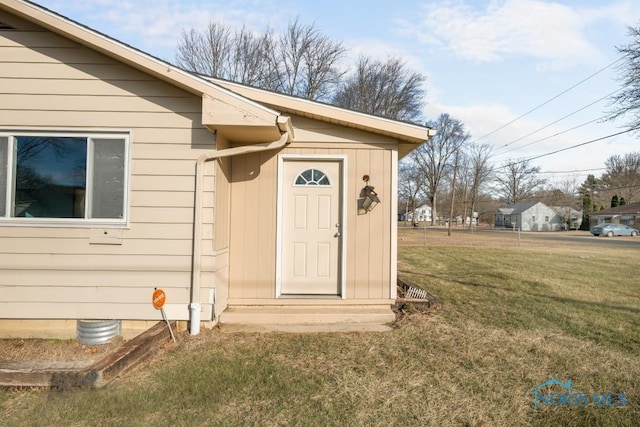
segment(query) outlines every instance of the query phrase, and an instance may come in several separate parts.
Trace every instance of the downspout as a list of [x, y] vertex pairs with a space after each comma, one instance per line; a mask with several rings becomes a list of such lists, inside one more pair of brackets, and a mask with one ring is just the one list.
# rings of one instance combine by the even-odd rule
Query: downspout
[[[193, 255], [192, 264], [192, 282], [190, 303], [189, 307], [190, 315], [190, 335], [197, 335], [200, 331], [201, 314], [200, 291], [201, 261], [202, 233], [202, 213], [203, 197], [204, 163], [220, 158], [251, 153], [278, 149], [283, 147], [290, 142], [290, 135], [289, 131], [284, 131], [278, 140], [265, 144], [229, 148], [211, 153], [205, 153], [199, 156], [196, 162], [195, 208], [194, 217]], [[284, 124], [288, 127], [288, 120]]]

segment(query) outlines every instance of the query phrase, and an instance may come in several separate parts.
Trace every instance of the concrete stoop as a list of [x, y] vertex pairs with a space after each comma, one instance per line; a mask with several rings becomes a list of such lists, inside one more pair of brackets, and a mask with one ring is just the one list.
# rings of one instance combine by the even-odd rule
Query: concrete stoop
[[[85, 388], [98, 388], [107, 384], [125, 372], [133, 368], [159, 349], [163, 345], [172, 339], [166, 323], [159, 321], [156, 325], [127, 342], [113, 352], [96, 362], [85, 362], [15, 361], [0, 361], [0, 387], [38, 387], [63, 389], [80, 387]], [[171, 328], [176, 329], [176, 322], [172, 322]]]
[[341, 332], [364, 331], [387, 331], [392, 329], [387, 325], [395, 321], [395, 315], [389, 306], [377, 306], [362, 305], [331, 307], [325, 305], [285, 306], [264, 305], [266, 306], [230, 306], [220, 315], [219, 322], [222, 331], [232, 332], [239, 331], [250, 331], [265, 332], [270, 331], [293, 332]]

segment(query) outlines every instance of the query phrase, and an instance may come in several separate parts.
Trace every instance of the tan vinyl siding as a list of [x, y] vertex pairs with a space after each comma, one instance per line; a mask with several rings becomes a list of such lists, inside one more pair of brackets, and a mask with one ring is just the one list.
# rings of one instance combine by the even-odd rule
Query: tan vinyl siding
[[[231, 175], [231, 159], [223, 157], [215, 161], [216, 172], [215, 203], [214, 245], [215, 261], [215, 273], [216, 295], [215, 313], [216, 317], [225, 310], [227, 306], [229, 286], [229, 243], [231, 227], [230, 218], [231, 217], [230, 206], [231, 188], [229, 180]], [[216, 141], [216, 149], [221, 150], [229, 148], [227, 142], [222, 135], [218, 135]]]
[[[369, 134], [307, 119], [293, 117], [296, 128], [296, 139], [294, 143], [279, 152], [265, 152], [234, 158], [232, 162], [231, 190], [230, 287], [230, 299], [237, 303], [243, 300], [270, 299], [275, 297], [277, 168], [277, 154], [338, 154], [347, 156], [347, 172], [348, 186], [346, 198], [347, 234], [346, 299], [359, 300], [367, 299], [384, 300], [390, 296], [391, 218], [391, 192], [392, 150], [396, 147], [393, 140], [373, 137]], [[372, 213], [358, 216], [356, 202], [364, 185], [361, 177], [366, 174], [371, 176], [371, 185], [376, 187], [382, 202]], [[330, 140], [344, 143], [322, 143], [326, 135], [332, 135]]]
[[[201, 153], [214, 149], [214, 136], [201, 125], [201, 98], [167, 84], [91, 50], [17, 19], [0, 13], [0, 20], [27, 30], [0, 31], [0, 127], [6, 130], [76, 130], [87, 133], [112, 130], [130, 133], [129, 225], [119, 230], [104, 230], [108, 239], [100, 239], [103, 230], [69, 226], [11, 226], [0, 223], [0, 317], [47, 318], [114, 318], [114, 313], [121, 319], [157, 319], [160, 315], [150, 306], [153, 287], [162, 287], [167, 294], [167, 311], [173, 319], [188, 319], [194, 206], [195, 161]], [[202, 252], [202, 302], [205, 308], [214, 279], [213, 222], [214, 194], [214, 164], [207, 164], [205, 171], [204, 218]]]

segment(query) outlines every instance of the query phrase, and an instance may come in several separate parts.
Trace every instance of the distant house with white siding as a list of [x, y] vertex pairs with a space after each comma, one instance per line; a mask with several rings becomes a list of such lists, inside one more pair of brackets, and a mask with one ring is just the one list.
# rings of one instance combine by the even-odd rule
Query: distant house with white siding
[[432, 218], [432, 207], [426, 204], [423, 205], [416, 207], [413, 211], [409, 210], [406, 214], [406, 220], [414, 222], [430, 222]]
[[[161, 320], [161, 314], [150, 303], [155, 287], [165, 290], [168, 319], [188, 321], [191, 334], [198, 334], [201, 322], [242, 323], [384, 323], [395, 320], [391, 308], [396, 296], [397, 161], [435, 133], [429, 128], [358, 113], [315, 102], [191, 74], [26, 0], [1, 0], [0, 9], [0, 336], [16, 335], [30, 321], [32, 335], [74, 333], [76, 319], [116, 319], [131, 323]], [[373, 185], [380, 204], [370, 203]]]
[[554, 209], [540, 202], [533, 201], [508, 204], [498, 209], [494, 216], [494, 227], [515, 228], [524, 231], [555, 231], [563, 229], [563, 220], [561, 215]]

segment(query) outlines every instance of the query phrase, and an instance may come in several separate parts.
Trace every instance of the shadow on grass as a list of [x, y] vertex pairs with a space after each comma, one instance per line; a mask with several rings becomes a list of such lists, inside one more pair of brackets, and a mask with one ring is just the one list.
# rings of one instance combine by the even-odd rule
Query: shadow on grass
[[[458, 284], [477, 288], [482, 287], [507, 292], [527, 295], [532, 297], [552, 300], [557, 302], [575, 304], [582, 306], [586, 309], [591, 309], [595, 307], [600, 308], [605, 308], [609, 310], [616, 311], [628, 312], [632, 314], [640, 314], [640, 308], [614, 305], [596, 302], [592, 302], [571, 298], [537, 293], [504, 287], [497, 286], [485, 283], [481, 283], [451, 278], [450, 276], [442, 276], [431, 274], [403, 270], [398, 273], [416, 276], [428, 277]], [[534, 286], [539, 286], [538, 282], [524, 282]]]
[[[524, 329], [558, 328], [568, 335], [578, 337], [632, 354], [637, 354], [640, 343], [640, 333], [634, 325], [640, 312], [639, 308], [622, 305], [602, 303], [561, 296], [529, 291], [527, 287], [540, 286], [539, 283], [523, 281], [516, 287], [494, 285], [486, 283], [400, 269], [401, 273], [413, 278], [419, 283], [424, 283], [425, 279], [431, 279], [453, 285], [448, 291], [441, 283], [427, 289], [440, 297], [446, 306], [453, 306], [466, 317], [487, 325], [503, 329], [515, 328]], [[462, 294], [461, 288], [477, 290], [469, 294]], [[492, 294], [480, 292], [479, 289], [490, 290]]]

